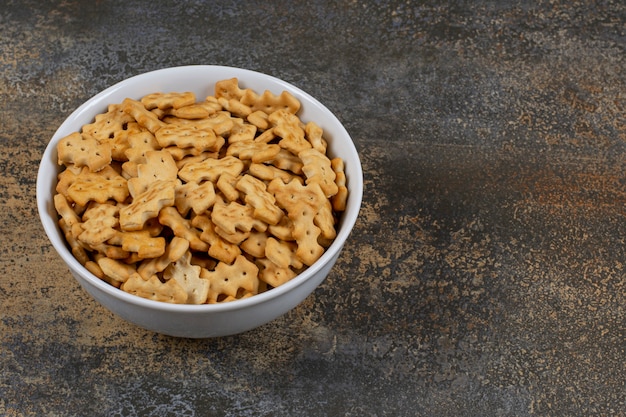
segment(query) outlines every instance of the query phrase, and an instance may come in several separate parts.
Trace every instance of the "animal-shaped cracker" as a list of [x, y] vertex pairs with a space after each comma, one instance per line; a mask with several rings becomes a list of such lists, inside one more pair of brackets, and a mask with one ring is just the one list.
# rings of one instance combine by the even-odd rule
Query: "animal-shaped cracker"
[[233, 99], [240, 100], [246, 90], [241, 89], [238, 84], [238, 78], [231, 78], [218, 81], [215, 85], [215, 96], [218, 100], [220, 98]]
[[241, 292], [254, 294], [258, 293], [259, 282], [257, 277], [258, 271], [258, 267], [253, 263], [247, 260], [243, 255], [239, 255], [235, 260], [232, 265], [222, 262], [218, 263], [214, 271], [203, 270], [201, 276], [210, 282], [210, 286], [207, 301], [210, 303], [214, 303], [224, 296], [229, 296], [237, 298]]
[[178, 260], [189, 250], [189, 243], [186, 239], [174, 236], [166, 247], [165, 252], [160, 256], [156, 258], [147, 259], [141, 262], [137, 268], [137, 271], [146, 281], [149, 277], [165, 270], [169, 264]]
[[104, 168], [112, 162], [111, 146], [108, 142], [102, 143], [95, 138], [75, 132], [59, 140], [57, 147], [58, 161], [59, 165], [68, 164], [72, 164], [78, 167], [88, 167], [92, 172], [96, 172]]
[[209, 181], [205, 181], [200, 184], [193, 182], [189, 182], [181, 185], [176, 188], [175, 205], [180, 213], [185, 217], [191, 209], [196, 214], [200, 214], [205, 212], [214, 204], [216, 195], [213, 183]]
[[298, 274], [290, 268], [283, 268], [278, 266], [267, 258], [257, 259], [256, 264], [259, 269], [259, 279], [273, 287], [277, 287], [293, 279]]
[[259, 219], [268, 224], [275, 225], [280, 221], [284, 214], [282, 210], [276, 205], [276, 201], [273, 195], [267, 191], [266, 186], [264, 182], [250, 175], [245, 174], [237, 182], [236, 189], [244, 193], [244, 201], [249, 205], [254, 208], [253, 213], [253, 217]]
[[218, 196], [216, 199], [211, 216], [213, 223], [224, 231], [229, 234], [235, 234], [239, 231], [245, 232], [249, 232], [253, 229], [260, 231], [264, 231], [268, 228], [266, 223], [254, 217], [254, 210], [251, 206], [245, 205], [232, 201], [227, 204]]
[[268, 90], [266, 90], [260, 96], [252, 90], [246, 89], [240, 99], [240, 102], [250, 107], [252, 111], [262, 111], [268, 114], [270, 114], [276, 111], [285, 111], [294, 114], [296, 114], [300, 108], [301, 104], [299, 100], [294, 97], [291, 93], [284, 91], [277, 96]]
[[122, 103], [122, 110], [127, 113], [135, 119], [138, 124], [147, 129], [153, 134], [165, 125], [154, 113], [150, 111], [140, 102], [134, 99], [126, 98]]
[[302, 263], [298, 258], [296, 253], [297, 249], [297, 245], [293, 242], [280, 241], [270, 236], [265, 243], [265, 256], [280, 268], [287, 268], [292, 267], [296, 269], [299, 269], [303, 267]]
[[242, 141], [253, 141], [257, 132], [257, 128], [253, 125], [242, 122], [244, 121], [239, 121], [234, 123], [229, 133], [228, 140], [229, 144]]
[[324, 154], [313, 148], [312, 148], [301, 151], [297, 156], [302, 160], [303, 164], [302, 170], [306, 177], [306, 184], [315, 183], [319, 184], [327, 197], [334, 196], [338, 191], [338, 187], [335, 182], [336, 174], [332, 168], [330, 159]]
[[166, 207], [161, 210], [158, 217], [160, 223], [170, 228], [176, 237], [177, 236], [186, 239], [193, 250], [200, 251], [207, 251], [209, 248], [208, 244], [200, 238], [201, 232], [192, 225], [190, 220], [182, 217], [175, 207]]
[[249, 115], [252, 111], [250, 107], [242, 103], [238, 100], [233, 98], [227, 99], [223, 97], [219, 97], [218, 102], [222, 107], [233, 115], [238, 117], [245, 118]]
[[189, 304], [203, 304], [207, 299], [210, 285], [209, 280], [200, 277], [201, 267], [196, 265], [191, 264], [191, 252], [186, 252], [181, 258], [171, 263], [163, 272], [163, 278], [166, 280], [175, 280], [184, 289], [187, 294], [187, 298], [186, 302]]
[[177, 179], [178, 169], [176, 164], [171, 154], [166, 151], [161, 150], [157, 151], [146, 151], [145, 156], [145, 162], [137, 165], [137, 177], [128, 179], [128, 188], [131, 195], [134, 199], [140, 194], [146, 191], [149, 186], [156, 181], [173, 181]]
[[308, 141], [311, 143], [312, 147], [323, 154], [326, 154], [327, 147], [327, 143], [323, 136], [323, 129], [314, 122], [310, 121], [305, 126], [305, 135]]
[[282, 138], [279, 142], [279, 145], [283, 148], [288, 150], [295, 155], [304, 150], [312, 147], [311, 143], [306, 140], [301, 120], [296, 115], [284, 110], [279, 110], [269, 114], [269, 120], [273, 127], [273, 130], [276, 135]]
[[318, 243], [318, 236], [325, 238], [335, 235], [334, 220], [330, 203], [317, 183], [308, 184], [304, 186], [296, 180], [285, 185], [281, 180], [276, 179], [269, 184], [268, 189], [275, 197], [279, 205], [285, 209], [293, 225], [292, 234], [298, 245], [296, 254], [303, 263], [310, 266], [324, 253], [324, 247]]
[[230, 145], [226, 151], [226, 155], [235, 156], [242, 160], [250, 160], [254, 163], [261, 163], [272, 160], [277, 156], [281, 149], [280, 145], [274, 144], [269, 144], [253, 141], [239, 141]]
[[178, 183], [171, 180], [168, 181], [158, 180], [150, 184], [144, 192], [136, 196], [130, 205], [125, 207], [120, 210], [120, 226], [123, 231], [134, 231], [141, 230], [147, 220], [157, 217], [162, 209], [165, 207], [173, 206], [175, 201], [175, 189]]
[[132, 274], [136, 273], [136, 269], [133, 265], [129, 265], [123, 262], [103, 256], [98, 256], [96, 261], [98, 265], [104, 274], [108, 277], [118, 282], [122, 283], [127, 281]]
[[203, 241], [207, 242], [209, 246], [208, 251], [209, 256], [226, 263], [231, 264], [241, 253], [239, 246], [229, 242], [218, 235], [215, 231], [213, 221], [206, 215], [197, 215], [192, 220], [192, 225], [202, 231], [200, 237]]
[[346, 186], [346, 178], [344, 170], [344, 161], [340, 158], [333, 158], [331, 161], [331, 166], [336, 175], [335, 182], [338, 188], [338, 192], [331, 199], [332, 206], [335, 211], [340, 212], [345, 211], [346, 207], [348, 194], [348, 190]]
[[108, 199], [113, 199], [118, 202], [123, 202], [129, 195], [127, 180], [121, 176], [109, 165], [96, 172], [92, 172], [89, 168], [84, 167], [80, 174], [68, 188], [67, 192], [71, 200], [84, 207], [89, 201], [95, 201], [99, 203], [105, 203]]
[[239, 159], [231, 156], [227, 156], [220, 159], [207, 159], [200, 162], [187, 164], [178, 172], [178, 176], [186, 182], [194, 182], [199, 183], [202, 181], [208, 180], [215, 183], [223, 172], [227, 172], [236, 178], [244, 169], [244, 163]]
[[121, 289], [129, 293], [152, 300], [178, 304], [182, 304], [186, 303], [188, 296], [186, 292], [176, 280], [168, 280], [163, 284], [155, 274], [145, 281], [138, 273], [134, 273], [121, 285]]
[[194, 104], [196, 100], [196, 95], [192, 92], [158, 92], [142, 96], [141, 102], [147, 110], [151, 110], [155, 108], [163, 110], [171, 108], [177, 109], [186, 106]]
[[164, 254], [166, 246], [166, 240], [163, 236], [152, 237], [150, 230], [143, 229], [138, 231], [129, 231], [123, 232], [117, 231], [112, 238], [108, 239], [108, 243], [120, 246], [126, 251], [136, 253], [139, 259], [156, 258]]
[[110, 104], [108, 108], [107, 112], [96, 115], [94, 122], [83, 126], [82, 131], [83, 135], [89, 137], [97, 139], [99, 141], [105, 141], [113, 138], [115, 133], [119, 131], [123, 131], [127, 125], [135, 120], [129, 114], [124, 112], [120, 104]]
[[167, 125], [157, 131], [155, 135], [158, 143], [162, 147], [176, 146], [180, 148], [194, 148], [202, 152], [206, 151], [215, 152], [219, 151], [225, 142], [224, 138], [216, 135], [212, 129], [199, 129], [193, 126], [187, 125]]
[[82, 226], [83, 232], [77, 236], [78, 240], [90, 246], [93, 246], [107, 241], [117, 233], [115, 228], [119, 225], [118, 214], [120, 209], [119, 206], [105, 203], [101, 204], [96, 203], [89, 206], [82, 216], [83, 222]]

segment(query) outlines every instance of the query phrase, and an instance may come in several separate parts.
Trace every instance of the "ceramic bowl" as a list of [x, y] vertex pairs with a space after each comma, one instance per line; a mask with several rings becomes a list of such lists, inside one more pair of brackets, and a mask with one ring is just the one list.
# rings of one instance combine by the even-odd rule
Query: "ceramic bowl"
[[[110, 311], [131, 323], [154, 332], [177, 337], [204, 338], [232, 335], [253, 329], [277, 318], [297, 306], [324, 281], [337, 259], [356, 222], [360, 208], [363, 190], [362, 168], [356, 148], [348, 132], [330, 110], [310, 95], [291, 84], [271, 76], [248, 70], [221, 66], [200, 65], [168, 68], [138, 75], [115, 84], [91, 98], [75, 110], [56, 131], [43, 154], [38, 173], [36, 192], [39, 215], [48, 238], [79, 284], [98, 302]], [[58, 226], [53, 197], [60, 167], [57, 163], [56, 146], [60, 139], [93, 121], [95, 115], [106, 111], [107, 104], [120, 103], [127, 97], [138, 99], [147, 94], [155, 92], [193, 91], [199, 99], [214, 94], [215, 81], [237, 77], [242, 88], [251, 88], [259, 93], [268, 90], [278, 95], [285, 89], [300, 100], [302, 105], [299, 115], [304, 122], [314, 121], [324, 129], [329, 155], [343, 158], [349, 193], [346, 209], [337, 228], [337, 237], [317, 262], [285, 284], [249, 298], [218, 304], [194, 305], [177, 305], [140, 298], [118, 289], [99, 279], [82, 266], [72, 255]]]

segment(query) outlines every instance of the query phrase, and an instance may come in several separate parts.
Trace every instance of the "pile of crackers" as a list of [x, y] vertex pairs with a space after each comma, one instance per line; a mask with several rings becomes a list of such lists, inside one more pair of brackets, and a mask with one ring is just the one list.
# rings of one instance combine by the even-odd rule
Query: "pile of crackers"
[[57, 146], [58, 163], [64, 167], [58, 176], [54, 204], [59, 216], [59, 225], [74, 256], [93, 274], [112, 285], [134, 295], [163, 302], [194, 304], [220, 303], [249, 297], [285, 283], [318, 260], [335, 238], [338, 217], [345, 209], [348, 192], [342, 158], [329, 158], [323, 130], [313, 121], [305, 123], [297, 116], [302, 103], [286, 90], [277, 95], [269, 91], [259, 94], [251, 89], [241, 89], [237, 77], [216, 82], [214, 94], [199, 101], [192, 92], [155, 92], [138, 100], [127, 98], [121, 103], [112, 104], [90, 124], [60, 140]]

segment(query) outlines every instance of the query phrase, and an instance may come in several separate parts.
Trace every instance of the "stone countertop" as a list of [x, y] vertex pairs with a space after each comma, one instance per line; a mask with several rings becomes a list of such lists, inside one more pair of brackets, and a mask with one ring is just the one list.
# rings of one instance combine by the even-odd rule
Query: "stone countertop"
[[[226, 2], [42, 1], [7, 1], [0, 10], [0, 167], [0, 215], [2, 230], [0, 269], [0, 414], [10, 416], [258, 416], [590, 416], [614, 416], [626, 414], [626, 221], [626, 7], [622, 1], [478, 2], [398, 1]], [[354, 139], [362, 159], [366, 188], [360, 220], [329, 278], [295, 310], [265, 326], [236, 336], [204, 340], [175, 339], [129, 325], [100, 306], [80, 288], [46, 239], [35, 207], [35, 183], [39, 159], [54, 131], [73, 109], [101, 90], [129, 76], [160, 68], [190, 64], [215, 64], [242, 67], [277, 76], [309, 92], [336, 113]]]

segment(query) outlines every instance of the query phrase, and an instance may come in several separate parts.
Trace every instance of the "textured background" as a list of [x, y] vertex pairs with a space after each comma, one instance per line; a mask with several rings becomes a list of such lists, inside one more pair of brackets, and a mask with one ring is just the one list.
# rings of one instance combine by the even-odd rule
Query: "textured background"
[[[626, 6], [619, 0], [575, 1], [395, 1], [221, 2], [74, 1], [7, 1], [0, 8], [0, 223], [0, 415], [179, 416], [441, 416], [626, 415], [625, 175], [626, 148]], [[129, 325], [96, 304], [74, 281], [46, 239], [35, 209], [35, 182], [39, 159], [52, 134], [69, 113], [93, 94], [129, 76], [156, 69], [187, 64], [215, 64], [242, 67], [275, 75], [309, 92], [334, 111], [352, 135], [362, 158], [366, 188], [361, 217], [338, 263], [322, 286], [294, 311], [265, 326], [237, 336], [208, 340], [187, 340], [164, 337]]]

